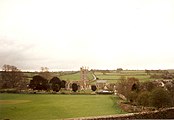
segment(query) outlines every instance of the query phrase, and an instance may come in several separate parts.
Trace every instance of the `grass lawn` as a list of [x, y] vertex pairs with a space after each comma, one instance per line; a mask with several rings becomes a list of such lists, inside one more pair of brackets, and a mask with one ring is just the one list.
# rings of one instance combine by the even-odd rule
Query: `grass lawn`
[[21, 120], [51, 120], [67, 118], [81, 117], [94, 116], [108, 115], [124, 113], [118, 107], [116, 103], [117, 97], [114, 97], [110, 95], [66, 95], [46, 94], [0, 94], [0, 119]]

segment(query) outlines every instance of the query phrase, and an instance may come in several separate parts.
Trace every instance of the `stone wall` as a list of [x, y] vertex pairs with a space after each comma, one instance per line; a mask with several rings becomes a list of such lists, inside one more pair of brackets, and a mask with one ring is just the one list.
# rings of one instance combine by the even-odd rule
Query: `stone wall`
[[129, 104], [131, 103], [127, 103], [120, 101], [119, 100], [118, 104], [121, 109], [126, 112], [130, 113], [141, 112], [152, 111], [157, 110], [153, 107], [149, 107], [137, 106], [136, 106]]
[[170, 108], [169, 108], [153, 111], [148, 112], [134, 113], [123, 114], [117, 115], [112, 115], [104, 116], [90, 117], [74, 118], [66, 119], [69, 120], [108, 120], [123, 119], [174, 119], [174, 107]]

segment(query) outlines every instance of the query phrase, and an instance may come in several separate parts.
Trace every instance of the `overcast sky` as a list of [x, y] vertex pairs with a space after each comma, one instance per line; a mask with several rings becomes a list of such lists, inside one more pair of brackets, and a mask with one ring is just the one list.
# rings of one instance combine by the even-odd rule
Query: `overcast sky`
[[86, 66], [92, 69], [116, 69], [120, 67], [124, 69], [170, 69], [174, 68], [174, 1], [172, 0], [0, 0], [0, 64], [1, 68], [5, 64], [14, 65], [23, 70], [40, 70], [40, 67], [47, 67], [51, 70], [55, 69], [58, 70], [78, 70], [82, 66]]

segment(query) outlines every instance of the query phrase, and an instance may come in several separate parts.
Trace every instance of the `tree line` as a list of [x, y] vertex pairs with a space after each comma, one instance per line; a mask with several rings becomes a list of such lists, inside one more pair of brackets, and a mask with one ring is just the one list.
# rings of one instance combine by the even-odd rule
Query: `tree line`
[[2, 69], [3, 71], [1, 72], [0, 81], [0, 88], [2, 89], [15, 88], [19, 90], [26, 89], [27, 87], [28, 82], [27, 81], [25, 78], [25, 75], [23, 74], [21, 70], [20, 71], [17, 67], [10, 65], [5, 65], [7, 64], [3, 65]]
[[57, 77], [54, 77], [49, 81], [43, 77], [41, 76], [37, 75], [35, 76], [34, 76], [32, 80], [30, 82], [29, 87], [34, 90], [52, 90], [58, 92], [59, 92], [61, 88], [65, 88], [66, 81], [65, 80], [61, 80]]
[[[5, 65], [7, 64], [3, 65], [2, 70], [0, 73], [0, 89], [9, 89], [7, 90], [13, 89], [18, 91], [31, 89], [34, 90], [43, 90], [48, 91], [52, 90], [56, 92], [59, 92], [62, 88], [66, 89], [67, 83], [65, 80], [62, 80], [57, 77], [54, 76], [49, 72], [47, 67], [41, 67], [41, 71], [39, 72], [34, 76], [33, 76], [31, 80], [29, 80], [27, 75], [26, 75], [20, 70], [15, 66], [11, 65]], [[79, 88], [80, 85], [76, 83], [73, 83], [69, 84], [71, 89], [75, 92], [80, 89]], [[97, 89], [95, 85], [92, 85], [91, 88], [92, 91], [94, 91]]]
[[163, 81], [157, 80], [159, 81], [153, 81], [139, 82], [139, 79], [133, 77], [131, 78], [127, 78], [123, 77], [119, 79], [121, 80], [119, 82], [118, 80], [117, 89], [118, 93], [124, 96], [130, 103], [131, 104], [138, 106], [153, 107], [159, 108], [170, 107], [174, 106], [174, 80], [167, 81]]

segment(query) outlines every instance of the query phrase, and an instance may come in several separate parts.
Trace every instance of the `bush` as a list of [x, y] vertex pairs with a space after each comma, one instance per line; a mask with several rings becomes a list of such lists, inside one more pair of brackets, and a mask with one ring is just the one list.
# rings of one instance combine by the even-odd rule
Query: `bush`
[[172, 105], [172, 99], [168, 91], [162, 88], [156, 88], [151, 92], [149, 101], [150, 105], [154, 107], [161, 108], [168, 107]]
[[48, 88], [48, 80], [47, 80], [44, 78], [38, 75], [34, 76], [32, 80], [30, 82], [29, 87], [34, 90], [47, 90]]
[[151, 77], [149, 78], [158, 79], [162, 78], [162, 76], [161, 75], [153, 74], [149, 76]]
[[96, 91], [97, 87], [94, 85], [92, 85], [91, 88], [92, 91]]
[[156, 85], [151, 81], [147, 81], [143, 83], [142, 84], [143, 88], [148, 91], [150, 92], [151, 91], [155, 88], [156, 88]]
[[130, 92], [128, 96], [128, 100], [133, 103], [135, 103], [138, 96], [138, 93], [134, 91], [133, 91], [131, 92]]
[[0, 93], [19, 93], [19, 91], [15, 89], [2, 89], [1, 88]]
[[138, 96], [137, 101], [138, 105], [147, 106], [149, 106], [149, 97], [150, 93], [147, 91], [143, 91], [145, 92], [141, 92]]
[[123, 95], [127, 98], [130, 99], [127, 97], [130, 97], [132, 91], [135, 92], [139, 92], [139, 79], [138, 79], [134, 77], [127, 78], [127, 80], [123, 75], [120, 79], [120, 81], [118, 81], [117, 88], [118, 93]]
[[72, 86], [72, 91], [76, 92], [78, 89], [78, 85], [75, 83], [73, 83]]
[[50, 80], [50, 84], [53, 91], [59, 92], [61, 88], [61, 84], [62, 84], [60, 79], [58, 77], [54, 77]]

